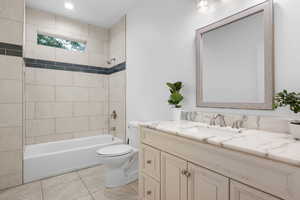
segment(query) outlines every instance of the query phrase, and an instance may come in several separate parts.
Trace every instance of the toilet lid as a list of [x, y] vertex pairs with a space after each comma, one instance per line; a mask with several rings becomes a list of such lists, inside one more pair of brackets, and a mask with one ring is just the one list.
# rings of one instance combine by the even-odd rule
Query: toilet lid
[[99, 155], [110, 156], [119, 156], [124, 155], [129, 153], [133, 150], [131, 146], [123, 144], [119, 144], [121, 145], [114, 145], [105, 147], [98, 150], [97, 152]]

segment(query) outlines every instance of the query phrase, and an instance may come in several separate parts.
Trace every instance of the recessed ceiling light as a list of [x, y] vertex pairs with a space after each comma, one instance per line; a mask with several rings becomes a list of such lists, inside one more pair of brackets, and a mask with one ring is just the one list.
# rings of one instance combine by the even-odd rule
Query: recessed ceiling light
[[74, 5], [70, 2], [65, 2], [64, 6], [65, 6], [66, 9], [73, 10], [74, 9]]

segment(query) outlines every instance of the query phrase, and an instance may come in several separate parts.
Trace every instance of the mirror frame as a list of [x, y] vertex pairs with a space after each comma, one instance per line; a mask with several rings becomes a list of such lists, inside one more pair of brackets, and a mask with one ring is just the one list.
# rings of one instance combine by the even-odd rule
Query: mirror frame
[[[197, 63], [196, 72], [196, 101], [197, 107], [223, 108], [246, 109], [269, 110], [273, 109], [274, 85], [274, 69], [273, 65], [274, 61], [273, 38], [273, 0], [269, 0], [257, 5], [249, 8], [238, 13], [225, 18], [221, 20], [196, 30], [196, 65]], [[204, 102], [203, 93], [203, 81], [202, 77], [203, 73], [203, 35], [208, 32], [216, 29], [226, 25], [240, 20], [247, 17], [255, 14], [263, 11], [264, 29], [264, 49], [265, 75], [264, 80], [265, 84], [264, 93], [264, 103], [255, 103], [239, 102], [233, 103], [211, 102]]]

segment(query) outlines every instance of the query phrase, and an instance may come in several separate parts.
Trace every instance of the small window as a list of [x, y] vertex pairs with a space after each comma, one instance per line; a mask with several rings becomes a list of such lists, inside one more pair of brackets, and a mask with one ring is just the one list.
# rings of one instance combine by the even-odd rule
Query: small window
[[37, 42], [39, 45], [43, 45], [51, 47], [60, 48], [68, 50], [75, 51], [84, 52], [86, 47], [86, 43], [82, 42], [69, 40], [52, 36], [47, 35], [38, 33], [37, 36]]

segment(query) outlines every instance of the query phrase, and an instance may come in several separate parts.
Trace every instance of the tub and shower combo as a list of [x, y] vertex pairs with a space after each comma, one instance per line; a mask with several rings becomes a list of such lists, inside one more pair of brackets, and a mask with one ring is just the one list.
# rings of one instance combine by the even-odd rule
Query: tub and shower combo
[[107, 146], [115, 144], [120, 144], [123, 142], [121, 140], [110, 135], [100, 135], [102, 136], [96, 136], [55, 142], [53, 142], [42, 144], [28, 145], [25, 147], [24, 158], [24, 182], [26, 183], [45, 178], [61, 174], [80, 169], [89, 167], [100, 164], [103, 164], [103, 160], [97, 156], [96, 151], [101, 148]]

